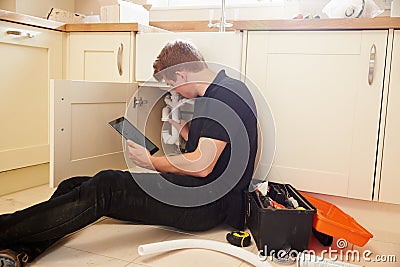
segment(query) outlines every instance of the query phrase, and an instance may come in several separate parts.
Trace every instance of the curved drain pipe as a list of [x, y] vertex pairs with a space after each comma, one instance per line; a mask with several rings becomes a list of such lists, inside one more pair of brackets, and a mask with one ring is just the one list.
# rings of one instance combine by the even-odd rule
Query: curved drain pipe
[[208, 240], [188, 239], [184, 239], [180, 240], [176, 240], [159, 242], [142, 245], [138, 246], [138, 252], [140, 256], [171, 251], [175, 250], [186, 249], [204, 249], [211, 250], [224, 253], [240, 259], [245, 261], [257, 267], [274, 267], [266, 261], [263, 261], [256, 255], [242, 248], [220, 242]]

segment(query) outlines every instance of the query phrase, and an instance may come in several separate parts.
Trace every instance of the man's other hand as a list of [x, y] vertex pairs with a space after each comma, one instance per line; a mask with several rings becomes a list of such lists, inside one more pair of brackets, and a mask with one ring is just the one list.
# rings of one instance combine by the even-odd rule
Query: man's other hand
[[144, 168], [153, 170], [155, 169], [151, 162], [151, 157], [152, 157], [147, 149], [140, 145], [128, 139], [127, 143], [129, 152], [129, 157], [132, 162], [138, 166]]

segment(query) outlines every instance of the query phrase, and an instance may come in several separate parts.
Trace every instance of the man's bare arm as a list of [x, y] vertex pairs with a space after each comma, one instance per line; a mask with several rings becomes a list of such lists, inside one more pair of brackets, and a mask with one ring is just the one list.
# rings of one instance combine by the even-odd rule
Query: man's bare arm
[[152, 157], [151, 161], [155, 169], [160, 172], [169, 172], [178, 174], [183, 175], [188, 175], [200, 177], [205, 177], [212, 172], [220, 156], [226, 145], [226, 142], [210, 138], [206, 138], [202, 137], [199, 141], [199, 144], [196, 150], [190, 153], [185, 153], [180, 155], [167, 157]]
[[156, 170], [163, 173], [167, 173], [168, 172], [183, 175], [188, 175], [200, 177], [205, 177], [212, 172], [219, 158], [227, 143], [223, 141], [210, 138], [201, 137], [197, 148], [194, 152], [173, 156], [165, 156], [159, 157], [151, 156], [147, 150], [139, 145], [131, 141], [127, 141], [129, 151], [130, 159], [137, 165], [144, 168]]

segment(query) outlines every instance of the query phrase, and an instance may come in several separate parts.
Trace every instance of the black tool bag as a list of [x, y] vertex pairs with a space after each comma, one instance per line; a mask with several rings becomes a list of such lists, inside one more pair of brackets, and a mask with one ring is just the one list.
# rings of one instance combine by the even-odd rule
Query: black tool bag
[[276, 253], [281, 250], [295, 250], [299, 252], [307, 250], [312, 231], [312, 222], [317, 209], [310, 203], [294, 188], [288, 184], [282, 184], [269, 182], [270, 187], [274, 187], [278, 192], [278, 196], [274, 196], [281, 202], [282, 200], [279, 192], [283, 192], [286, 197], [293, 197], [302, 209], [289, 208], [279, 209], [271, 207], [264, 207], [265, 202], [261, 201], [259, 195], [256, 191], [251, 192], [247, 192], [247, 206], [246, 223], [256, 243], [258, 249], [265, 255], [270, 256], [273, 251]]

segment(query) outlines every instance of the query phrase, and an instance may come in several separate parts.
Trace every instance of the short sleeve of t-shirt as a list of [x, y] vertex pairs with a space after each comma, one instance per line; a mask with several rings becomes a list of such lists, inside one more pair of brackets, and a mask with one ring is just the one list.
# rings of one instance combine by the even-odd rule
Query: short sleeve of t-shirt
[[244, 122], [250, 109], [247, 107], [246, 102], [231, 88], [239, 88], [242, 84], [237, 82], [236, 84], [221, 84], [215, 85], [206, 92], [204, 103], [205, 109], [202, 114], [206, 114], [206, 119], [200, 131], [200, 136], [212, 138], [228, 142], [242, 129], [245, 131]]
[[203, 127], [200, 132], [199, 136], [201, 137], [205, 137], [214, 139], [224, 141], [228, 143], [230, 142], [229, 136], [227, 132], [223, 126], [218, 122], [210, 118], [204, 118]]

